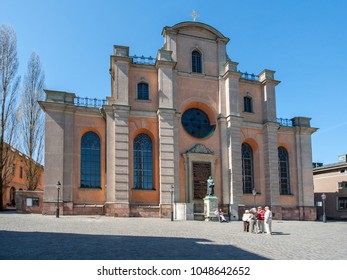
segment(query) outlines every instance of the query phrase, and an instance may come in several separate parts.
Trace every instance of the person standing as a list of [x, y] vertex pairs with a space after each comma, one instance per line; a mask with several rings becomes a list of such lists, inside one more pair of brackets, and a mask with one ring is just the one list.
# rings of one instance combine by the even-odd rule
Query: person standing
[[251, 210], [250, 208], [250, 215], [249, 228], [249, 232], [252, 233], [258, 233], [256, 222], [257, 218], [257, 212], [256, 208], [252, 208]]
[[272, 233], [272, 213], [269, 207], [267, 205], [265, 208], [264, 222], [266, 233], [267, 234], [271, 235]]
[[265, 233], [264, 226], [264, 220], [265, 210], [263, 210], [261, 206], [259, 206], [257, 212], [257, 225], [258, 233]]
[[245, 210], [245, 214], [244, 212], [242, 219], [244, 228], [244, 232], [249, 232], [249, 226], [251, 215], [249, 210]]

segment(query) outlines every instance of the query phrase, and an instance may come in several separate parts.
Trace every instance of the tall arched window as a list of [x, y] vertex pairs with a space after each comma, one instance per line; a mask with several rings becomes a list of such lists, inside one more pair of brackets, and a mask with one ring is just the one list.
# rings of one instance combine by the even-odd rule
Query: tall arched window
[[101, 188], [101, 180], [100, 182], [101, 177], [100, 142], [100, 138], [96, 133], [92, 132], [87, 132], [82, 136], [81, 141], [81, 176], [80, 180], [81, 188]]
[[289, 162], [289, 158], [288, 153], [286, 149], [282, 147], [279, 147], [278, 149], [279, 177], [280, 194], [282, 195], [286, 195], [291, 194], [290, 185], [290, 181]]
[[153, 189], [153, 173], [152, 169], [153, 165], [152, 160], [152, 142], [149, 136], [145, 134], [139, 134], [134, 140], [134, 148], [133, 146], [134, 154], [134, 189]]
[[253, 165], [253, 154], [252, 149], [250, 145], [246, 143], [242, 143], [242, 167], [243, 187], [243, 192], [246, 193], [251, 193], [254, 188], [254, 184]]
[[195, 50], [195, 51], [192, 52], [192, 72], [197, 73], [202, 73], [202, 67], [201, 54], [200, 52]]
[[137, 84], [137, 99], [142, 100], [149, 100], [149, 87], [147, 83], [143, 82]]

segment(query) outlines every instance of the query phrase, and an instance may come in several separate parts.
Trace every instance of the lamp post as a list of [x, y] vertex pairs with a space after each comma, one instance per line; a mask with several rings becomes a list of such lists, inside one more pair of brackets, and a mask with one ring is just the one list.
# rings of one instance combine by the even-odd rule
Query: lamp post
[[256, 197], [257, 193], [255, 189], [253, 189], [252, 191], [254, 206], [255, 209], [256, 207]]
[[57, 186], [57, 203], [56, 214], [56, 218], [59, 218], [59, 197], [61, 184], [60, 181], [58, 181]]
[[325, 204], [326, 196], [324, 192], [321, 196], [323, 204], [323, 222], [326, 223], [326, 219]]
[[171, 185], [170, 193], [171, 195], [171, 221], [174, 221], [173, 208], [173, 202], [174, 204], [173, 197], [174, 189], [174, 185]]

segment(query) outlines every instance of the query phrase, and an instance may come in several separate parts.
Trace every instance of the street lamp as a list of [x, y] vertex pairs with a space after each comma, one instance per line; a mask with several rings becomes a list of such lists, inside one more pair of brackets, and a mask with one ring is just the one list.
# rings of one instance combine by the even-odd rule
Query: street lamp
[[174, 189], [174, 185], [171, 185], [170, 193], [171, 195], [171, 221], [174, 221], [173, 208], [173, 202], [174, 204], [173, 197]]
[[252, 191], [254, 206], [255, 209], [256, 207], [256, 197], [257, 193], [255, 189], [253, 189]]
[[56, 218], [59, 218], [59, 196], [61, 184], [60, 181], [58, 181], [57, 186], [57, 203], [56, 214]]
[[324, 192], [321, 196], [323, 204], [323, 222], [326, 223], [326, 219], [325, 204], [326, 196]]

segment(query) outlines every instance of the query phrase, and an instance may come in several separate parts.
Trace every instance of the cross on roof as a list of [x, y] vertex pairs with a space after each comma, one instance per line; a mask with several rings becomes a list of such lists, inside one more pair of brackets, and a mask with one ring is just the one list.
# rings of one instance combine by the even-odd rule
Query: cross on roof
[[198, 18], [198, 14], [194, 9], [190, 15], [192, 16], [194, 22], [195, 21], [196, 21], [197, 16]]

